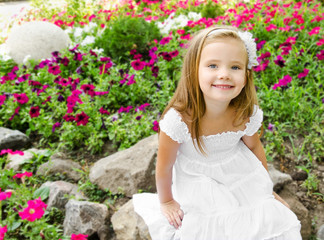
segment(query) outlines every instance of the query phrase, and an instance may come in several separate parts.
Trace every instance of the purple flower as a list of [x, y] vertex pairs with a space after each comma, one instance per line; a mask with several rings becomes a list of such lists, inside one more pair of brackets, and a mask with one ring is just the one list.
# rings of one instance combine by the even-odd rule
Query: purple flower
[[53, 126], [52, 129], [53, 134], [55, 130], [55, 129], [59, 127], [61, 127], [61, 123], [60, 122], [56, 122]]
[[145, 66], [145, 62], [143, 62], [138, 59], [136, 60], [131, 62], [131, 66], [136, 70], [142, 70]]
[[158, 120], [157, 122], [156, 119], [153, 123], [153, 128], [152, 126], [153, 131], [158, 132], [159, 126]]
[[136, 116], [136, 120], [140, 120], [142, 117], [142, 115], [138, 115], [140, 116]]
[[6, 99], [6, 95], [0, 95], [0, 106], [3, 105]]
[[81, 53], [76, 52], [75, 51], [73, 60], [80, 61], [82, 61], [83, 58]]
[[274, 127], [275, 127], [273, 124], [269, 123], [268, 127], [268, 131], [269, 129], [272, 133], [274, 131]]
[[257, 44], [257, 50], [261, 50], [266, 42], [267, 41], [263, 40], [258, 43]]
[[281, 67], [284, 67], [285, 65], [285, 61], [282, 57], [281, 55], [278, 55], [276, 60], [274, 60], [275, 64], [276, 64]]
[[321, 50], [319, 54], [316, 54], [316, 55], [318, 59], [319, 60], [323, 60], [324, 58], [324, 50]]
[[48, 72], [54, 75], [57, 75], [61, 73], [60, 66], [56, 65], [57, 66], [49, 66]]

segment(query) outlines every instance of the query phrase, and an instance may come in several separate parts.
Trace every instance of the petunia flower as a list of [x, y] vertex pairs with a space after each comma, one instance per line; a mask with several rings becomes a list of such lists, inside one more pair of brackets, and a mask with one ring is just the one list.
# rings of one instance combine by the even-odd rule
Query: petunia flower
[[59, 122], [55, 122], [57, 123], [53, 124], [52, 129], [53, 134], [54, 133], [56, 128], [61, 127], [61, 123]]
[[21, 107], [19, 106], [17, 106], [14, 112], [14, 114], [12, 114], [12, 115], [9, 119], [11, 122], [15, 116], [20, 114], [19, 113]]
[[29, 177], [33, 176], [33, 173], [31, 172], [26, 172], [22, 173], [18, 173], [13, 176], [13, 179], [17, 178], [21, 178], [25, 176], [25, 177]]
[[152, 126], [153, 131], [158, 132], [159, 126], [158, 120], [157, 122], [156, 119], [153, 123], [153, 128]]
[[28, 221], [32, 222], [36, 220], [37, 219], [41, 219], [45, 212], [44, 210], [48, 207], [47, 206], [44, 202], [42, 202], [40, 197], [37, 199], [33, 200], [29, 200], [27, 204], [28, 204], [28, 207], [27, 207], [22, 211], [18, 213], [20, 217], [24, 220], [25, 219]]
[[99, 110], [100, 113], [103, 114], [110, 115], [110, 111], [109, 113], [106, 109], [105, 110], [102, 106]]
[[131, 62], [131, 66], [136, 70], [142, 70], [145, 66], [145, 62], [143, 62], [138, 59], [136, 60]]
[[35, 106], [31, 107], [31, 108], [29, 112], [31, 118], [34, 118], [39, 116], [40, 114], [40, 107], [38, 106]]
[[164, 39], [163, 37], [159, 43], [161, 45], [165, 45], [170, 42], [170, 40], [173, 38], [171, 37], [164, 37]]
[[274, 60], [275, 64], [281, 67], [284, 67], [285, 65], [285, 61], [282, 57], [281, 55], [278, 55], [276, 60]]
[[17, 103], [23, 104], [27, 103], [29, 100], [28, 96], [24, 93], [18, 94], [14, 93], [13, 95], [15, 99], [14, 98], [14, 102], [17, 101], [19, 102]]
[[3, 149], [2, 151], [1, 149], [0, 156], [5, 154], [10, 153], [12, 155], [18, 154], [22, 156], [24, 155], [24, 152], [18, 150], [14, 151], [13, 151], [10, 149]]
[[60, 66], [58, 65], [54, 66], [50, 66], [49, 65], [48, 72], [54, 75], [57, 75], [61, 73]]
[[72, 234], [71, 236], [71, 240], [87, 240], [88, 235], [78, 234]]
[[5, 95], [0, 95], [0, 106], [3, 105], [6, 99], [6, 95], [4, 94]]
[[324, 45], [324, 39], [320, 39], [316, 44], [317, 46], [321, 46]]
[[321, 50], [319, 54], [316, 54], [316, 55], [318, 59], [319, 60], [323, 60], [324, 58], [324, 50]]
[[263, 40], [258, 43], [257, 44], [257, 50], [261, 50], [266, 42], [267, 41]]
[[274, 84], [275, 85], [271, 88], [274, 90], [275, 90], [279, 87], [286, 87], [288, 83], [290, 83], [292, 79], [293, 78], [289, 75], [285, 75], [282, 79], [279, 79], [278, 83]]
[[2, 201], [10, 198], [12, 194], [12, 192], [11, 191], [5, 192], [1, 192], [1, 187], [0, 189], [0, 201]]
[[77, 122], [77, 126], [81, 125], [85, 125], [83, 126], [87, 125], [88, 121], [88, 120], [90, 117], [83, 112], [79, 114], [76, 114], [75, 121]]
[[306, 69], [306, 68], [302, 71], [304, 72], [299, 73], [298, 78], [303, 78], [307, 76], [309, 72], [309, 69]]
[[315, 34], [319, 34], [320, 28], [321, 27], [317, 27], [313, 28], [309, 33], [308, 31], [309, 36], [311, 36]]
[[5, 233], [7, 232], [7, 225], [6, 225], [3, 227], [0, 226], [0, 240], [4, 240]]
[[68, 122], [71, 122], [75, 121], [75, 117], [73, 115], [69, 115], [67, 114], [63, 116], [63, 119]]
[[277, 26], [273, 24], [270, 24], [265, 28], [268, 32], [272, 30], [277, 29]]

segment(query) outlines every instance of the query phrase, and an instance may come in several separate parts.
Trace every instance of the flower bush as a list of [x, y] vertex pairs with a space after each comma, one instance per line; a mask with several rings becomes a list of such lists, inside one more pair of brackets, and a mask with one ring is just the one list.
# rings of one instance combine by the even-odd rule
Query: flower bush
[[[181, 1], [125, 0], [114, 3], [102, 0], [90, 5], [85, 1], [68, 0], [64, 7], [49, 7], [42, 1], [32, 0], [37, 8], [28, 12], [22, 21], [42, 20], [51, 22], [64, 29], [70, 36], [72, 43], [69, 49], [53, 53], [51, 58], [39, 61], [27, 60], [24, 65], [17, 65], [7, 56], [0, 56], [0, 125], [6, 127], [20, 130], [38, 141], [39, 147], [47, 147], [53, 150], [70, 150], [84, 148], [94, 154], [100, 152], [105, 142], [112, 141], [116, 149], [121, 150], [130, 147], [141, 139], [157, 132], [159, 117], [174, 91], [179, 80], [183, 54], [188, 41], [197, 30], [217, 24], [228, 24], [250, 31], [256, 39], [259, 65], [253, 68], [259, 102], [264, 112], [264, 120], [265, 132], [262, 138], [269, 162], [275, 159], [284, 159], [287, 151], [293, 151], [297, 165], [307, 166], [309, 179], [305, 183], [309, 188], [309, 195], [314, 194], [323, 202], [324, 196], [317, 192], [318, 181], [312, 172], [312, 162], [321, 161], [324, 154], [323, 139], [323, 68], [324, 52], [323, 26], [324, 15], [322, 2], [307, 0], [297, 2], [287, 1], [278, 2], [274, 0], [242, 2], [207, 0]], [[0, 176], [1, 196], [8, 196], [13, 189], [10, 197], [3, 200], [2, 221], [0, 227], [0, 237], [5, 234], [12, 236], [17, 233], [38, 239], [41, 233], [56, 239], [62, 238], [62, 223], [48, 224], [49, 220], [54, 213], [47, 212], [45, 204], [40, 202], [46, 200], [46, 193], [40, 200], [35, 188], [28, 187], [31, 182], [38, 186], [43, 180], [29, 174], [28, 171], [35, 173], [37, 166], [26, 165], [26, 173], [15, 173], [11, 170], [5, 170]], [[146, 51], [142, 51], [133, 44], [123, 52], [123, 60], [113, 56], [95, 43], [103, 42], [102, 34], [110, 29], [120, 16], [141, 19], [160, 28], [160, 38], [156, 37], [144, 43]], [[217, 14], [212, 16], [207, 5], [217, 10]], [[17, 179], [24, 179], [26, 186], [18, 186]], [[1, 153], [17, 153], [7, 149]], [[4, 167], [5, 161], [3, 157], [0, 166]], [[286, 148], [287, 142], [292, 146], [290, 150]], [[112, 39], [106, 38], [107, 44]], [[89, 187], [91, 192], [96, 188]], [[82, 187], [87, 188], [86, 182]]]

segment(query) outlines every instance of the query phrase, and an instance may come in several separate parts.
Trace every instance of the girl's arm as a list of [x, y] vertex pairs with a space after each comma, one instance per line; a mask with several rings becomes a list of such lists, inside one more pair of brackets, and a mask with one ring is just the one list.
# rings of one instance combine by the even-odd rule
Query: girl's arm
[[[268, 170], [267, 161], [264, 149], [260, 140], [258, 133], [253, 134], [255, 135], [250, 136], [244, 135], [242, 138], [242, 139], [245, 144], [256, 156], [261, 162], [262, 164], [268, 172]], [[287, 202], [282, 199], [278, 194], [273, 191], [273, 194], [275, 198], [289, 208], [291, 208], [290, 207]]]
[[159, 145], [157, 158], [156, 171], [155, 178], [156, 176], [156, 182], [157, 190], [159, 198], [161, 205], [161, 210], [168, 220], [170, 224], [177, 228], [181, 225], [181, 221], [183, 217], [183, 212], [180, 208], [180, 206], [173, 198], [171, 189], [172, 181], [172, 169], [176, 159], [177, 154], [180, 144], [172, 139], [167, 135], [164, 132], [160, 131], [159, 138]]

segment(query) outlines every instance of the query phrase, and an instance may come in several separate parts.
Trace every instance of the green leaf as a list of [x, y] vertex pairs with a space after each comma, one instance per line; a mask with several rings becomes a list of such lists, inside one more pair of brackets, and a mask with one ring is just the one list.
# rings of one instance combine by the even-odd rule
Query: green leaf
[[41, 197], [42, 202], [43, 201], [48, 198], [50, 192], [50, 188], [48, 187], [42, 187], [38, 189], [33, 193], [33, 198], [35, 199], [39, 197]]
[[8, 225], [8, 230], [9, 232], [13, 231], [19, 227], [20, 227], [20, 226], [22, 222], [15, 222], [11, 225]]

